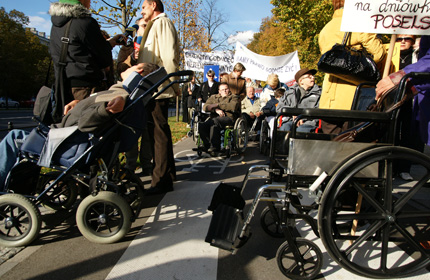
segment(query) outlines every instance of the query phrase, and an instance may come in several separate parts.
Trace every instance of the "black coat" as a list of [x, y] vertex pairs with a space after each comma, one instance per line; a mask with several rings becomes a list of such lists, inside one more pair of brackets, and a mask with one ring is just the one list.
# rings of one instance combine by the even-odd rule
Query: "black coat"
[[109, 42], [102, 36], [100, 28], [96, 20], [91, 17], [90, 11], [81, 5], [72, 5], [57, 2], [51, 4], [49, 12], [51, 16], [52, 25], [50, 39], [50, 52], [54, 63], [54, 67], [57, 68], [60, 57], [61, 49], [61, 37], [64, 37], [66, 24], [70, 19], [74, 19], [71, 24], [69, 37], [70, 41], [68, 48], [66, 72], [67, 80], [68, 84], [72, 87], [91, 87], [98, 86], [104, 78], [102, 69], [112, 65], [112, 48]]
[[197, 99], [200, 98], [202, 98], [202, 102], [205, 103], [208, 99], [210, 96], [218, 94], [219, 82], [215, 81], [211, 88], [210, 88], [207, 80], [206, 82], [204, 82], [200, 88], [200, 90], [197, 95]]

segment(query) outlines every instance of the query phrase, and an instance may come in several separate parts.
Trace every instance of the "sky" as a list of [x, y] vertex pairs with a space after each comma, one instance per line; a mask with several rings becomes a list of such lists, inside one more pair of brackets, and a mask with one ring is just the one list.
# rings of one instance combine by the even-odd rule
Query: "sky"
[[[271, 16], [271, 9], [274, 7], [270, 4], [270, 0], [217, 0], [218, 4], [217, 9], [227, 17], [228, 21], [220, 28], [229, 35], [229, 44], [234, 45], [237, 40], [246, 45], [252, 38], [254, 33], [259, 31], [262, 19]], [[0, 6], [5, 8], [7, 13], [14, 9], [24, 13], [30, 20], [29, 27], [34, 27], [40, 32], [45, 32], [49, 36], [51, 25], [48, 13], [49, 6], [51, 2], [56, 2], [53, 0], [0, 0]], [[112, 31], [107, 30], [112, 36], [116, 31]]]

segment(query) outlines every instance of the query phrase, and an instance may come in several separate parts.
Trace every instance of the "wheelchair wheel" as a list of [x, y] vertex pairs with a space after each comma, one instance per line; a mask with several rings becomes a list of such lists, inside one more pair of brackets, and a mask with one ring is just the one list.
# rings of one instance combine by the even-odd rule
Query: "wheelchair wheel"
[[40, 231], [41, 225], [41, 215], [39, 209], [27, 198], [18, 194], [7, 194], [0, 196], [0, 246], [13, 247], [26, 246], [36, 239]]
[[302, 238], [297, 238], [295, 241], [297, 247], [300, 253], [302, 260], [295, 259], [294, 253], [288, 241], [285, 241], [278, 249], [276, 255], [278, 267], [285, 276], [290, 279], [312, 279], [316, 277], [320, 272], [322, 265], [323, 259], [323, 255], [321, 251], [317, 245], [313, 242], [309, 240]]
[[[276, 221], [268, 206], [266, 206], [262, 211], [260, 217], [260, 224], [262, 228], [268, 235], [273, 237], [276, 238], [284, 238], [285, 236], [281, 227], [280, 223]], [[290, 228], [295, 228], [295, 221], [296, 220], [292, 219], [287, 221], [287, 226], [292, 227]], [[276, 209], [278, 213], [278, 217], [280, 217], [280, 210], [281, 209], [277, 208]], [[292, 214], [292, 210], [288, 210], [288, 213]]]
[[193, 128], [192, 129], [193, 139], [194, 143], [198, 146], [199, 145], [199, 141], [198, 126], [199, 126], [198, 123], [198, 118], [196, 115], [194, 118]]
[[77, 210], [76, 217], [77, 225], [82, 235], [90, 241], [96, 243], [102, 243], [106, 244], [116, 242], [120, 240], [127, 234], [131, 227], [131, 223], [132, 215], [130, 205], [128, 205], [125, 199], [116, 193], [103, 191], [94, 196], [90, 195], [81, 202]]
[[269, 133], [269, 127], [267, 121], [264, 120], [262, 123], [259, 142], [259, 147], [260, 153], [264, 155], [268, 155], [269, 153], [270, 142]]
[[[427, 194], [429, 190], [423, 187], [430, 178], [430, 158], [421, 153], [406, 148], [388, 146], [372, 148], [356, 155], [343, 164], [331, 178], [323, 194], [318, 215], [318, 226], [322, 241], [329, 254], [339, 265], [352, 272], [365, 277], [384, 278], [403, 277], [427, 266], [430, 262], [430, 230], [429, 226], [430, 210]], [[414, 181], [406, 183], [399, 180], [393, 180], [393, 163], [406, 162], [413, 164], [413, 171]]]
[[234, 127], [234, 143], [236, 152], [240, 154], [244, 152], [246, 148], [248, 141], [248, 132], [246, 128], [246, 123], [244, 119], [240, 118], [236, 120]]
[[[42, 203], [46, 206], [52, 209], [57, 211], [63, 209], [69, 209], [73, 206], [76, 201], [78, 193], [78, 183], [71, 178], [67, 179], [68, 180], [58, 182], [56, 186], [50, 190], [45, 194], [46, 200]], [[42, 175], [39, 187], [39, 192], [43, 192], [54, 180], [63, 173], [59, 171], [53, 171]]]

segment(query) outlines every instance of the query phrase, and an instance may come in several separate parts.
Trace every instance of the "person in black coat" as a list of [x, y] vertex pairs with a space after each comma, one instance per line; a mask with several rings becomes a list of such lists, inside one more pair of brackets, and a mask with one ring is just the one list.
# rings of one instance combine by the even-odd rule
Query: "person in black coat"
[[206, 102], [211, 95], [215, 95], [218, 94], [218, 88], [220, 83], [214, 80], [215, 78], [215, 73], [212, 69], [207, 72], [207, 81], [203, 83], [197, 95], [197, 99], [199, 102], [206, 103]]
[[182, 94], [183, 122], [185, 122], [189, 124], [192, 118], [192, 113], [195, 108], [197, 95], [200, 90], [200, 86], [196, 84], [196, 80], [194, 76], [193, 76], [191, 81], [183, 87]]
[[58, 2], [52, 3], [49, 10], [52, 24], [50, 39], [50, 51], [54, 64], [54, 68], [58, 70], [61, 53], [62, 43], [61, 39], [65, 34], [66, 24], [71, 20], [69, 36], [70, 40], [67, 49], [65, 75], [67, 78], [65, 82], [66, 94], [66, 103], [72, 100], [81, 100], [93, 93], [107, 88], [100, 88], [104, 76], [103, 69], [112, 65], [112, 48], [119, 44], [117, 40], [121, 37], [126, 39], [124, 35], [120, 34], [106, 40], [103, 36], [98, 23], [91, 15], [90, 8], [90, 0], [61, 0]]

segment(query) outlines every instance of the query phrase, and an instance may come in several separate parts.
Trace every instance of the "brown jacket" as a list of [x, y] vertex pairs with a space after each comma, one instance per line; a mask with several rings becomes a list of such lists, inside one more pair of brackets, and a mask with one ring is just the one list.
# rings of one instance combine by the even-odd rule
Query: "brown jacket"
[[222, 80], [222, 82], [227, 83], [232, 94], [234, 95], [238, 95], [240, 96], [240, 100], [243, 100], [246, 95], [246, 81], [245, 79], [241, 77], [237, 78], [234, 77], [233, 73], [228, 74], [230, 75], [225, 75]]
[[[204, 111], [209, 112], [211, 113], [211, 117], [218, 117], [218, 114], [216, 113], [216, 109], [220, 109], [224, 111], [227, 117], [232, 118], [233, 122], [237, 119], [241, 112], [241, 104], [239, 98], [236, 96], [231, 94], [223, 98], [220, 94], [216, 94], [209, 97], [204, 106]], [[216, 107], [212, 106], [210, 106], [215, 104], [219, 104]], [[213, 109], [209, 110], [208, 109], [210, 108], [213, 107]]]

